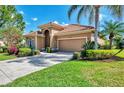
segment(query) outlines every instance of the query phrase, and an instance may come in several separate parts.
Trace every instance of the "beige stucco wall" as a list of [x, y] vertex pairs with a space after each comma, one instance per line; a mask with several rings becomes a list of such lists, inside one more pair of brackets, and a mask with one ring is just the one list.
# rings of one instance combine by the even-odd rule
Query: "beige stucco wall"
[[[56, 30], [50, 30], [50, 47], [55, 48], [59, 48], [64, 51], [80, 51], [83, 45], [83, 43], [87, 41], [92, 39], [92, 32], [76, 34], [64, 35], [60, 36], [62, 35], [56, 36], [55, 37], [55, 33], [60, 32]], [[36, 37], [32, 38], [35, 39], [35, 40], [34, 40], [37, 47], [37, 49], [41, 49], [45, 47], [45, 39], [44, 41], [45, 37], [43, 36], [37, 36], [37, 40], [36, 39]], [[67, 33], [69, 33], [68, 31]], [[37, 41], [37, 43], [35, 42]]]
[[57, 46], [57, 37], [53, 35], [56, 33], [60, 31], [54, 29], [52, 30], [51, 31], [50, 39], [51, 43], [50, 41], [50, 47], [52, 48], [56, 48]]
[[91, 37], [92, 33], [82, 33], [80, 34], [68, 35], [61, 36], [57, 36], [57, 39], [65, 38], [69, 38], [80, 37], [87, 37], [88, 40], [91, 40]]
[[[102, 39], [98, 37], [97, 40], [98, 40], [98, 44], [103, 45], [105, 44], [105, 40]], [[91, 37], [91, 41], [94, 41], [94, 34], [92, 34]]]
[[37, 37], [37, 49], [41, 49], [44, 48], [44, 37], [39, 37], [41, 36]]

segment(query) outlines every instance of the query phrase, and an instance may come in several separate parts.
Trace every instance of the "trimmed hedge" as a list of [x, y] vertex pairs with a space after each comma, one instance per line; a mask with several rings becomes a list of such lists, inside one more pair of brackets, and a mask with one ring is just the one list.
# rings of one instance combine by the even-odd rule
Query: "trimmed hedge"
[[18, 55], [19, 57], [30, 56], [32, 55], [32, 52], [30, 48], [20, 48], [19, 51]]
[[106, 59], [111, 57], [118, 51], [116, 50], [84, 50], [81, 52], [81, 56], [82, 58], [93, 59]]
[[20, 57], [31, 56], [36, 55], [40, 55], [40, 51], [38, 50], [31, 50], [31, 48], [19, 48], [19, 51], [18, 56]]

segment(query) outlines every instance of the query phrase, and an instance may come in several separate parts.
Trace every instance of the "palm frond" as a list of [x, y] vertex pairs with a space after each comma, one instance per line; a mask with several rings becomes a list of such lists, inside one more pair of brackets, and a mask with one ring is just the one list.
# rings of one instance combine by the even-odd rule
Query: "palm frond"
[[104, 31], [102, 31], [103, 34], [110, 35], [111, 33], [115, 36], [114, 37], [122, 35], [124, 32], [124, 23], [122, 22], [114, 21], [116, 22], [112, 21], [108, 21], [107, 23], [106, 21], [103, 27]]
[[68, 16], [70, 20], [72, 14], [77, 10], [79, 9], [77, 17], [77, 22], [80, 23], [81, 16], [82, 18], [83, 16], [89, 18], [89, 23], [91, 24], [94, 20], [94, 9], [93, 5], [72, 5], [68, 11]]
[[[80, 10], [79, 10], [77, 18], [77, 22], [80, 23], [81, 16], [82, 18], [83, 16], [86, 17], [88, 17], [89, 15], [91, 20], [92, 18], [93, 20], [94, 15], [93, 17], [94, 12], [93, 9], [94, 8], [90, 5], [85, 5], [81, 6]], [[92, 15], [91, 17], [90, 15], [91, 15]]]
[[79, 9], [80, 5], [73, 5], [69, 8], [68, 13], [68, 17], [70, 20], [72, 13], [76, 10], [77, 10], [78, 7]]
[[109, 5], [106, 7], [113, 16], [118, 18], [121, 19], [123, 15], [124, 6], [122, 5]]
[[92, 8], [89, 14], [89, 24], [92, 24], [95, 20], [95, 15], [94, 8]]
[[80, 23], [80, 18], [84, 15], [86, 15], [86, 13], [84, 13], [85, 8], [86, 7], [82, 6], [79, 11], [77, 17], [77, 22]]

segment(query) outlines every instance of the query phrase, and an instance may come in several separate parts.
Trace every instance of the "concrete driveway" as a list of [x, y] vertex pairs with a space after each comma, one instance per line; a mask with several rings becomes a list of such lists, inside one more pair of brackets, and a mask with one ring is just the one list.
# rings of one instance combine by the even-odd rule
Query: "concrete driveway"
[[41, 55], [37, 56], [29, 57], [19, 58], [11, 60], [5, 61], [0, 61], [0, 85], [9, 83], [10, 82], [16, 79], [17, 78], [24, 76], [31, 73], [45, 68], [51, 66], [62, 62], [68, 60], [72, 57], [72, 53], [62, 52], [58, 52], [56, 53], [41, 53]]

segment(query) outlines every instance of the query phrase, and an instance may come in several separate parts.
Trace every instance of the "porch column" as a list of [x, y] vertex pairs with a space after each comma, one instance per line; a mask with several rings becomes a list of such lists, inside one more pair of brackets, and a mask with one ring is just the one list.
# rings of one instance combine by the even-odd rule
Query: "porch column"
[[50, 46], [52, 49], [53, 45], [53, 34], [50, 34]]
[[39, 48], [37, 46], [37, 33], [36, 31], [35, 38], [35, 49]]

